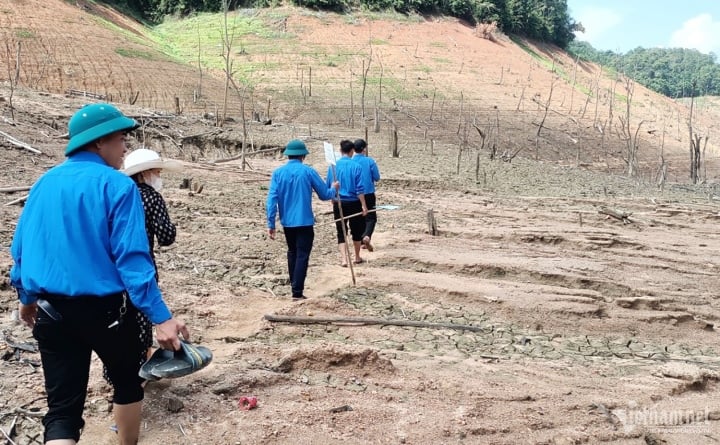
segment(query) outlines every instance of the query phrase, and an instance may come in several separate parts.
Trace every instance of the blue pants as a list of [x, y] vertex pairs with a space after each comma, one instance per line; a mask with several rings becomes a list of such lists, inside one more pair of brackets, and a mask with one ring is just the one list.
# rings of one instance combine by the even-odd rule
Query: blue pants
[[309, 261], [310, 254], [313, 246], [314, 238], [314, 231], [313, 226], [302, 226], [298, 227], [285, 227], [284, 231], [288, 248], [287, 254], [289, 275], [293, 297], [299, 297], [303, 296], [304, 287]]

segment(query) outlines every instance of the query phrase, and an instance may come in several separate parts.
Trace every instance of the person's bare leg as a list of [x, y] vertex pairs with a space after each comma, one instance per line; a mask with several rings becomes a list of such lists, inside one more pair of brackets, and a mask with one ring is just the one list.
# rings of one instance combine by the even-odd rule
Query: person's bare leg
[[348, 262], [346, 247], [345, 243], [339, 243], [338, 245], [340, 254], [341, 262], [341, 266], [347, 266]]
[[76, 445], [76, 441], [72, 439], [57, 439], [55, 440], [51, 440], [45, 443], [47, 445]]
[[360, 256], [361, 245], [361, 241], [353, 241], [354, 252], [355, 256], [355, 263], [359, 264], [363, 261], [361, 257]]
[[113, 410], [118, 431], [118, 436], [120, 440], [120, 445], [137, 445], [139, 438], [141, 417], [142, 405], [142, 401], [133, 403], [121, 405], [115, 404]]

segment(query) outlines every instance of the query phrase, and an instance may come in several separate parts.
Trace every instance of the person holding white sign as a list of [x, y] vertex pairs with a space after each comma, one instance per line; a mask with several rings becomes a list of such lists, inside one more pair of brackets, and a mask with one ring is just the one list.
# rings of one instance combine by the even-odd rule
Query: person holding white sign
[[314, 215], [312, 209], [312, 195], [313, 189], [321, 200], [331, 200], [339, 188], [339, 183], [335, 181], [326, 185], [318, 173], [312, 168], [303, 164], [303, 160], [309, 153], [304, 142], [296, 139], [288, 143], [283, 154], [289, 158], [286, 164], [273, 171], [266, 203], [268, 233], [271, 239], [275, 239], [276, 229], [276, 216], [279, 212], [281, 223], [283, 227], [288, 248], [287, 255], [289, 275], [293, 301], [305, 300], [304, 289], [310, 255], [314, 240]]
[[[342, 140], [340, 144], [342, 157], [337, 161], [336, 165], [329, 167], [326, 182], [328, 186], [335, 180], [341, 182], [338, 196], [333, 202], [333, 213], [336, 220], [337, 236], [342, 266], [347, 266], [349, 258], [347, 258], [348, 252], [345, 245], [346, 224], [349, 222], [355, 257], [353, 264], [359, 264], [365, 261], [360, 256], [361, 243], [365, 227], [365, 218], [368, 210], [366, 205], [362, 180], [362, 168], [359, 163], [352, 161], [352, 154], [354, 150], [354, 144], [348, 140]], [[345, 215], [356, 215], [349, 218], [347, 222], [342, 219], [341, 213]]]

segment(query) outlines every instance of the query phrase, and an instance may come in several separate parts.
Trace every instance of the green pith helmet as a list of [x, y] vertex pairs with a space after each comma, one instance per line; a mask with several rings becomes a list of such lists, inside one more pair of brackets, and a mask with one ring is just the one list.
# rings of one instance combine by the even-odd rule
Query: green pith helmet
[[106, 103], [98, 103], [84, 106], [73, 115], [70, 120], [68, 126], [70, 139], [65, 151], [65, 155], [69, 156], [87, 144], [108, 135], [118, 131], [128, 131], [136, 128], [139, 126], [135, 120], [127, 117], [114, 106]]
[[297, 139], [293, 139], [286, 146], [283, 154], [286, 156], [304, 156], [309, 154], [307, 149], [305, 143]]

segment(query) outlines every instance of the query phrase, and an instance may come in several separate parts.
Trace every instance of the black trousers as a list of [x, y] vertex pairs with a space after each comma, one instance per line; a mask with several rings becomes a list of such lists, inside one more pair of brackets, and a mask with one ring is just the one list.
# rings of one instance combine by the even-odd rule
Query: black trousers
[[138, 360], [140, 331], [137, 322], [137, 310], [127, 297], [126, 302], [127, 311], [119, 325], [112, 328], [107, 327], [120, 318], [120, 308], [123, 303], [122, 294], [104, 297], [74, 297], [46, 296], [45, 298], [62, 318], [59, 322], [50, 317], [44, 310], [39, 308], [33, 335], [38, 342], [44, 372], [48, 406], [48, 411], [43, 420], [46, 441], [58, 439], [73, 439], [78, 442], [84, 423], [82, 416], [86, 397], [92, 350], [96, 353], [106, 367], [114, 388], [113, 402], [117, 404], [129, 404], [143, 400], [144, 392], [141, 385], [143, 381], [138, 375], [139, 367]]
[[287, 256], [289, 276], [291, 285], [292, 297], [298, 297], [303, 296], [305, 282], [309, 263], [309, 259], [314, 240], [314, 231], [313, 226], [302, 226], [298, 227], [284, 227], [284, 231], [288, 248]]
[[[347, 220], [336, 222], [336, 227], [338, 244], [344, 243], [345, 239], [343, 231], [343, 225], [345, 225], [345, 229], [347, 232], [347, 226], [349, 222], [351, 237], [353, 241], [361, 241], [363, 237], [363, 233], [365, 229], [365, 217], [361, 214]], [[358, 213], [362, 211], [362, 206], [359, 200], [355, 201], [341, 201], [342, 211], [344, 217]], [[337, 202], [333, 202], [333, 213], [336, 220], [340, 218], [340, 209]]]
[[[362, 239], [366, 236], [372, 238], [377, 221], [377, 211], [373, 212], [370, 212], [366, 215], [365, 220], [365, 228]], [[364, 195], [366, 204], [368, 211], [376, 209], [376, 198], [375, 193], [369, 193]]]

